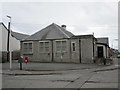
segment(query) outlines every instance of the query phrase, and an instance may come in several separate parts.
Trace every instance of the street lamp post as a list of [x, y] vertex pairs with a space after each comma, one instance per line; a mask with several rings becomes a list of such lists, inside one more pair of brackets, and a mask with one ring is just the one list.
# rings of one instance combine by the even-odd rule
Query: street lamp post
[[8, 23], [8, 37], [7, 50], [8, 51], [7, 56], [7, 61], [11, 62], [10, 63], [10, 69], [12, 69], [12, 57], [11, 50], [10, 46], [11, 48], [10, 42], [11, 44], [11, 16], [7, 16], [10, 20]]

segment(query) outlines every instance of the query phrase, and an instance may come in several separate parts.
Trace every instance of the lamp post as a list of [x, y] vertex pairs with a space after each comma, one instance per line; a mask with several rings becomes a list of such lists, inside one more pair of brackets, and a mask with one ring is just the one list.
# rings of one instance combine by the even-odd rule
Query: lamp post
[[9, 47], [11, 47], [10, 43], [11, 43], [11, 16], [8, 16], [7, 14], [7, 16], [10, 20], [8, 23], [8, 35], [7, 48], [8, 53], [7, 54], [7, 61], [11, 62], [10, 63], [10, 69], [12, 69], [12, 59], [11, 48]]

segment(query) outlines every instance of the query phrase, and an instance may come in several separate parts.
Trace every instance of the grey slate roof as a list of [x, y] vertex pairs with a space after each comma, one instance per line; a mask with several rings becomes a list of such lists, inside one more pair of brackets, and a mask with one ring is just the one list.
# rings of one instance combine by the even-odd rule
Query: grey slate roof
[[99, 43], [109, 45], [109, 42], [108, 37], [103, 37], [105, 38], [97, 38], [97, 43]]
[[52, 23], [54, 24], [52, 24], [41, 30], [33, 34], [24, 40], [38, 40], [51, 39], [56, 39], [69, 38], [73, 36], [74, 35], [70, 32], [61, 27], [56, 24]]
[[12, 32], [14, 31], [11, 32], [12, 36], [21, 41], [22, 40], [26, 39], [29, 35], [23, 34], [16, 32]]

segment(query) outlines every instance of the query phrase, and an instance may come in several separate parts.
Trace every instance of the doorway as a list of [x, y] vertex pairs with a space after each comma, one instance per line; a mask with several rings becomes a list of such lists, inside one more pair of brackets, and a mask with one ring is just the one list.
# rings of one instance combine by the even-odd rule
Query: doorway
[[98, 46], [97, 48], [98, 54], [98, 58], [103, 58], [103, 47], [102, 46]]

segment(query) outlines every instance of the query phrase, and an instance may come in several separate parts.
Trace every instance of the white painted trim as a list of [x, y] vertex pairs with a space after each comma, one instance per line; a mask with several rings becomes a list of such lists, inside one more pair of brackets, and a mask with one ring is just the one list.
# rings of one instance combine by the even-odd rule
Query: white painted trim
[[27, 42], [22, 42], [25, 43], [33, 43], [33, 41], [29, 41]]
[[103, 47], [103, 54], [105, 58], [107, 57], [106, 54], [107, 53], [105, 45], [103, 45], [97, 44], [97, 47], [100, 47], [98, 46]]
[[[68, 40], [64, 39], [62, 40], [55, 40], [55, 51], [59, 53], [67, 52], [68, 50], [68, 46], [67, 48], [68, 44]], [[66, 41], [66, 48], [67, 46], [66, 51], [64, 51], [60, 52], [62, 51], [57, 51], [56, 46], [56, 42], [58, 41], [63, 42], [61, 41]]]
[[[76, 52], [76, 42], [73, 42], [72, 40], [71, 45], [72, 52]], [[75, 51], [73, 51], [73, 43], [75, 43]]]
[[61, 39], [63, 40], [54, 40], [57, 41], [66, 41], [67, 42], [69, 40], [65, 39]]
[[41, 42], [51, 42], [49, 41], [38, 41]]
[[[38, 51], [39, 50], [38, 52], [41, 53], [49, 53], [50, 51], [50, 42], [52, 41], [39, 41]], [[49, 51], [42, 50], [44, 51], [40, 52], [40, 42], [44, 42], [42, 43], [48, 42], [49, 44]], [[45, 49], [45, 44], [44, 47], [43, 49]]]
[[[32, 52], [25, 52], [23, 51], [25, 53], [33, 53], [33, 41], [23, 42], [23, 47], [24, 47], [24, 45], [25, 43], [32, 43]], [[24, 49], [24, 48], [23, 48]]]

